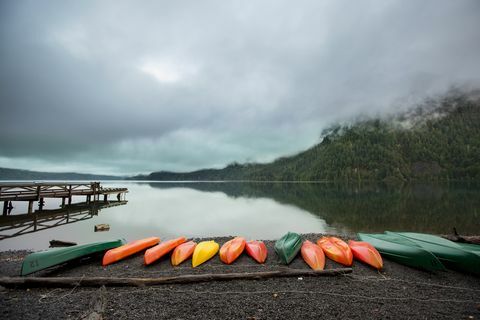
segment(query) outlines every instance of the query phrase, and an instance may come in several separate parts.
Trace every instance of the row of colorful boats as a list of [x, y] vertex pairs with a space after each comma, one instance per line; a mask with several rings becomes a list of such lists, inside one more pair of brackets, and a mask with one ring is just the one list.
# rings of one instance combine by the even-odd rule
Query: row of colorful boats
[[[144, 264], [149, 265], [171, 252], [171, 265], [177, 266], [192, 256], [192, 267], [196, 267], [211, 259], [218, 253], [221, 261], [226, 264], [232, 264], [244, 251], [258, 263], [264, 263], [267, 258], [268, 252], [265, 244], [261, 241], [247, 241], [242, 237], [236, 237], [223, 244], [221, 248], [218, 243], [212, 240], [198, 243], [191, 241], [187, 242], [185, 236], [159, 243], [160, 239], [156, 237], [152, 237], [133, 242], [107, 251], [103, 258], [102, 265], [105, 266], [123, 259], [147, 248], [144, 255]], [[282, 263], [289, 264], [296, 256], [300, 252], [306, 263], [314, 270], [323, 270], [325, 265], [325, 255], [331, 259], [346, 266], [351, 266], [353, 262], [353, 257], [378, 269], [382, 268], [383, 264], [381, 256], [375, 248], [366, 242], [354, 241], [350, 240], [348, 244], [336, 237], [323, 237], [315, 244], [307, 240], [303, 241], [300, 234], [289, 232], [275, 243], [275, 251]]]
[[[123, 240], [106, 241], [48, 250], [30, 254], [23, 261], [21, 274], [25, 275], [78, 258], [107, 250], [102, 259], [102, 265], [106, 266], [119, 261], [144, 250], [144, 265], [150, 265], [171, 252], [170, 261], [173, 266], [177, 266], [191, 257], [194, 268], [213, 258], [218, 252], [221, 261], [226, 264], [232, 264], [244, 251], [258, 263], [262, 264], [267, 260], [268, 251], [264, 242], [255, 240], [247, 241], [242, 237], [236, 237], [223, 244], [221, 248], [219, 244], [213, 240], [200, 242], [188, 241], [185, 237], [181, 237], [162, 242], [159, 237], [150, 237], [127, 243]], [[293, 232], [288, 232], [275, 243], [275, 251], [280, 261], [285, 264], [289, 264], [300, 252], [303, 259], [313, 270], [323, 270], [325, 265], [325, 256], [337, 262], [347, 266], [351, 266], [354, 258], [366, 263], [377, 269], [381, 269], [383, 265], [382, 258], [376, 249], [368, 243], [350, 240], [348, 244], [336, 237], [321, 237], [316, 244], [307, 240], [303, 241], [302, 237], [298, 234]]]
[[[387, 258], [405, 265], [432, 271], [443, 270], [447, 267], [461, 271], [480, 275], [480, 245], [458, 244], [437, 236], [418, 233], [400, 233], [387, 231], [383, 234], [358, 234], [359, 241], [349, 240], [348, 244], [338, 237], [322, 237], [314, 243], [308, 240], [304, 241], [300, 235], [293, 232], [289, 232], [276, 241], [274, 248], [278, 259], [285, 264], [289, 264], [300, 253], [304, 261], [314, 270], [324, 270], [326, 257], [345, 266], [351, 266], [354, 259], [363, 262], [376, 269], [382, 269], [383, 265], [382, 255]], [[172, 266], [177, 266], [191, 257], [194, 268], [213, 258], [218, 252], [221, 261], [226, 264], [232, 264], [244, 251], [258, 263], [263, 263], [267, 260], [268, 251], [266, 245], [261, 241], [247, 241], [241, 237], [235, 237], [221, 246], [213, 240], [200, 242], [188, 241], [185, 237], [181, 237], [162, 242], [158, 237], [151, 237], [127, 243], [123, 240], [106, 241], [48, 250], [30, 254], [23, 261], [21, 274], [25, 275], [78, 258], [99, 252], [105, 252], [101, 263], [104, 267], [144, 250], [144, 264], [149, 265], [171, 253], [170, 259]]]

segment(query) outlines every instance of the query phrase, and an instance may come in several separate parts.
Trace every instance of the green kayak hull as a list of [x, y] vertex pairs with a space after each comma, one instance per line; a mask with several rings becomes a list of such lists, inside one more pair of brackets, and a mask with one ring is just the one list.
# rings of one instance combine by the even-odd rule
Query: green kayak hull
[[303, 242], [301, 237], [298, 233], [289, 232], [283, 236], [278, 240], [276, 241], [275, 246], [275, 251], [281, 262], [285, 264], [289, 264], [296, 256], [300, 250]]
[[386, 231], [386, 234], [392, 234], [404, 237], [414, 242], [422, 248], [431, 252], [448, 268], [464, 272], [480, 275], [480, 257], [479, 255], [464, 249], [456, 243], [438, 236], [428, 234], [407, 232], [394, 232]]
[[32, 253], [25, 257], [21, 269], [21, 275], [26, 275], [38, 271], [82, 257], [95, 253], [100, 252], [121, 246], [121, 245], [125, 244], [125, 240], [121, 239], [116, 240], [99, 242], [72, 246], [63, 248], [57, 248], [49, 250]]
[[421, 247], [414, 242], [402, 236], [390, 234], [370, 234], [358, 233], [358, 238], [362, 241], [368, 242], [376, 248], [380, 252], [382, 256], [388, 259], [404, 265], [429, 271], [443, 271], [446, 269], [436, 256]]
[[478, 255], [480, 255], [480, 245], [476, 244], [467, 243], [463, 243], [455, 242], [461, 248], [466, 251], [469, 251]]

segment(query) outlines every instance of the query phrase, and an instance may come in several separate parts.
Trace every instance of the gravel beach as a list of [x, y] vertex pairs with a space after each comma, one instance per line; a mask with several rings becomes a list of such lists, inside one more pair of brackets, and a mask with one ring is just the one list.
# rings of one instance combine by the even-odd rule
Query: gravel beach
[[[480, 278], [452, 271], [429, 273], [409, 268], [385, 259], [383, 271], [379, 272], [355, 261], [352, 274], [329, 277], [272, 278], [261, 280], [249, 280], [219, 281], [190, 284], [163, 285], [154, 287], [56, 288], [11, 289], [0, 287], [0, 313], [3, 319], [62, 319], [66, 318], [117, 319], [340, 319], [480, 319]], [[269, 257], [264, 265], [259, 265], [244, 253], [233, 265], [223, 265], [217, 256], [198, 268], [192, 269], [190, 260], [175, 268], [170, 265], [169, 256], [148, 267], [143, 266], [143, 254], [141, 253], [107, 267], [102, 267], [99, 256], [70, 263], [35, 274], [35, 276], [64, 277], [72, 276], [79, 277], [150, 277], [210, 273], [251, 272], [277, 270], [284, 267], [276, 260], [273, 248], [274, 241], [265, 241], [269, 251]], [[23, 251], [0, 252], [0, 276], [18, 276], [23, 257], [29, 252]], [[288, 267], [297, 269], [308, 269], [299, 255]], [[327, 259], [325, 270], [343, 267]], [[308, 234], [303, 238], [314, 241], [322, 235]], [[222, 244], [231, 238], [222, 237], [214, 239]]]

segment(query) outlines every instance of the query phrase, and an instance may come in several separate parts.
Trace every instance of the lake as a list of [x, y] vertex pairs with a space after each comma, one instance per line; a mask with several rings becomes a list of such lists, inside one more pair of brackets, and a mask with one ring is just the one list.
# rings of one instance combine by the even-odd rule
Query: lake
[[[403, 186], [371, 185], [337, 185], [317, 183], [280, 183], [188, 182], [182, 183], [114, 181], [101, 183], [106, 187], [128, 187], [127, 203], [112, 200], [107, 206], [102, 202], [92, 205], [77, 204], [69, 209], [68, 214], [60, 209], [60, 200], [47, 198], [43, 213], [34, 214], [26, 218], [22, 213], [27, 212], [27, 203], [14, 202], [14, 208], [8, 216], [0, 217], [0, 251], [12, 249], [46, 249], [52, 239], [83, 243], [124, 237], [128, 241], [149, 236], [159, 236], [162, 240], [179, 236], [194, 237], [204, 237], [241, 235], [249, 239], [276, 239], [288, 231], [303, 233], [331, 233], [350, 234], [358, 232], [382, 232], [386, 230], [414, 231], [441, 234], [451, 233], [454, 226], [462, 234], [480, 234], [480, 189], [478, 185], [466, 184], [420, 184]], [[96, 224], [110, 224], [110, 231], [93, 232]], [[74, 202], [81, 203], [85, 198], [74, 198]]]

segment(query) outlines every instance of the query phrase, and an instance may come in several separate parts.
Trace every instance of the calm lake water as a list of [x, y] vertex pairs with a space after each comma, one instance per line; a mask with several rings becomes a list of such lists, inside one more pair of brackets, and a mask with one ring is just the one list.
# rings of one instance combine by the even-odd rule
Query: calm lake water
[[[303, 233], [336, 233], [381, 232], [389, 230], [415, 231], [442, 234], [450, 233], [455, 226], [460, 234], [480, 234], [480, 187], [476, 185], [459, 184], [441, 185], [416, 185], [389, 187], [382, 185], [353, 186], [306, 183], [180, 183], [120, 182], [102, 182], [103, 187], [128, 187], [127, 203], [111, 201], [108, 208], [102, 203], [87, 206], [79, 204], [70, 208], [68, 213], [59, 209], [60, 201], [47, 198], [44, 211], [27, 217], [21, 214], [27, 211], [27, 203], [14, 202], [15, 207], [9, 215], [0, 219], [0, 251], [12, 249], [47, 249], [51, 239], [71, 241], [83, 243], [124, 237], [128, 241], [149, 236], [158, 236], [163, 239], [181, 236], [198, 237], [241, 235], [249, 239], [276, 239], [288, 231]], [[110, 230], [105, 232], [94, 232], [95, 224], [110, 224]], [[86, 199], [78, 197], [75, 202], [80, 203]]]

